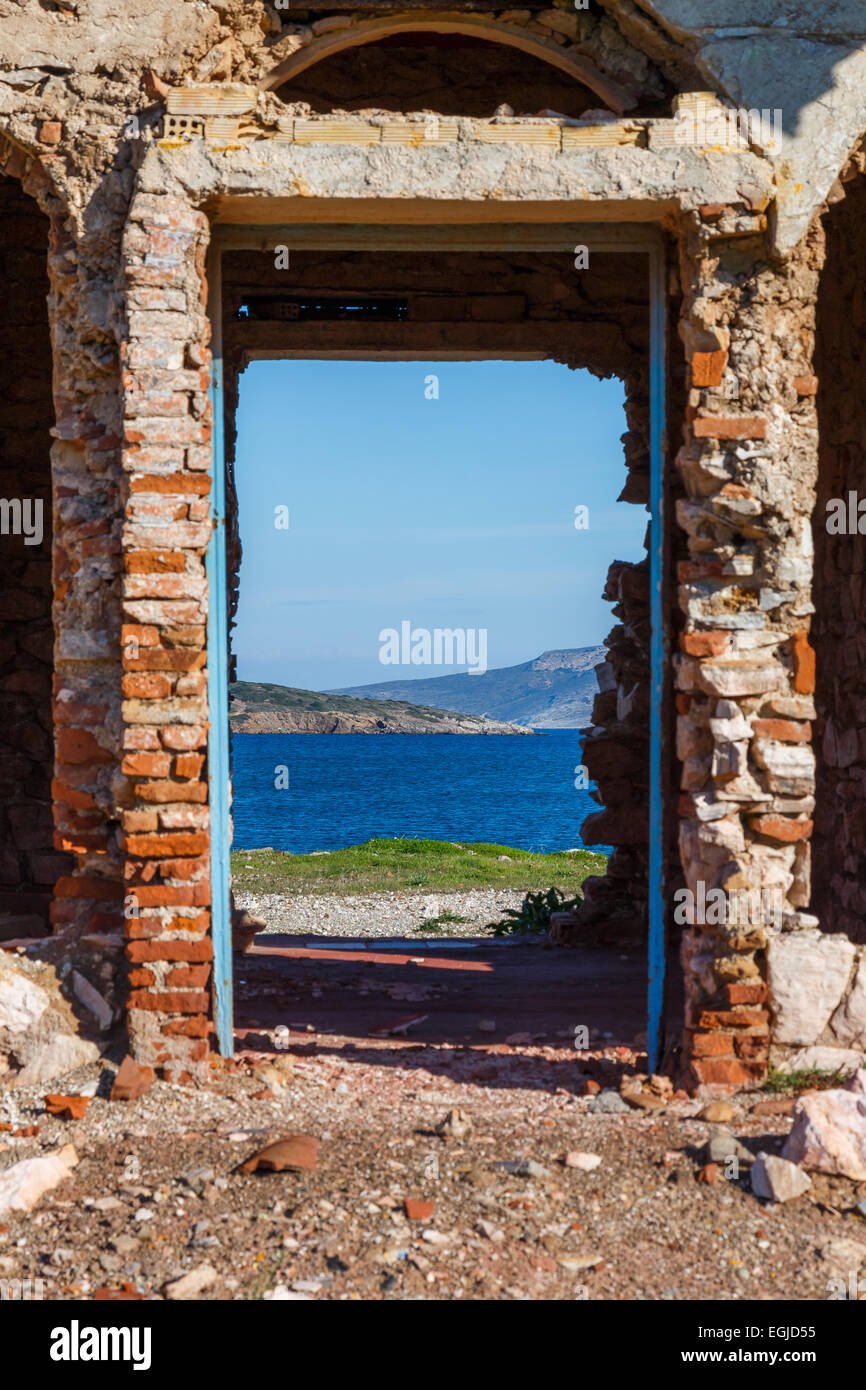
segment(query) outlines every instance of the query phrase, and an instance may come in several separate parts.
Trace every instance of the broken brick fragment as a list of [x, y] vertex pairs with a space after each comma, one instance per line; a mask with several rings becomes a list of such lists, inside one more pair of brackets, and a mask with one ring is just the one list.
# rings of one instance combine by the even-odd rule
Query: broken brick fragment
[[798, 820], [790, 817], [765, 815], [760, 815], [749, 818], [750, 828], [757, 833], [781, 843], [794, 843], [809, 839], [813, 830], [813, 821], [809, 819]]
[[405, 1214], [409, 1220], [424, 1221], [429, 1220], [434, 1216], [435, 1206], [433, 1202], [415, 1198], [405, 1198], [404, 1203]]
[[115, 1077], [110, 1094], [110, 1100], [133, 1100], [144, 1094], [149, 1090], [155, 1079], [155, 1073], [151, 1067], [136, 1063], [132, 1057], [127, 1054]]
[[710, 417], [702, 416], [693, 420], [692, 427], [695, 438], [703, 438], [727, 440], [765, 439], [767, 431], [767, 419], [760, 417]]
[[252, 1173], [261, 1168], [263, 1171], [304, 1170], [313, 1170], [316, 1166], [320, 1141], [316, 1137], [304, 1134], [295, 1134], [267, 1145], [240, 1165], [237, 1171], [244, 1173]]
[[705, 388], [716, 387], [722, 384], [727, 361], [727, 351], [723, 350], [694, 353], [692, 357], [692, 385], [697, 388]]
[[80, 1119], [84, 1117], [89, 1103], [89, 1097], [82, 1095], [65, 1095], [53, 1093], [45, 1096], [45, 1103], [47, 1112], [52, 1115], [67, 1119]]
[[793, 635], [792, 642], [792, 652], [794, 664], [794, 676], [793, 683], [794, 689], [797, 693], [808, 694], [814, 693], [816, 676], [816, 663], [815, 652], [809, 642], [807, 633], [802, 629]]

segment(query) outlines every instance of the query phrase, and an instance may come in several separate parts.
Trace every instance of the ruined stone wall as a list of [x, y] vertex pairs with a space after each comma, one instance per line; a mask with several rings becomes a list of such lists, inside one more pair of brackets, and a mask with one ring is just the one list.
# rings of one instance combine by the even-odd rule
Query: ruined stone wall
[[[672, 539], [670, 564], [679, 566], [682, 649], [677, 669], [683, 868], [689, 888], [770, 888], [781, 893], [781, 926], [752, 921], [732, 932], [707, 919], [685, 933], [689, 1041], [700, 1081], [743, 1082], [762, 1074], [771, 1026], [786, 1029], [782, 994], [766, 999], [767, 955], [818, 930], [809, 913], [809, 838], [814, 786], [809, 526], [816, 470], [816, 420], [810, 334], [820, 247], [810, 240], [783, 262], [770, 255], [792, 249], [863, 121], [850, 34], [817, 52], [812, 12], [786, 20], [795, 52], [814, 55], [807, 78], [786, 79], [786, 121], [797, 129], [791, 165], [761, 151], [680, 148], [662, 111], [668, 94], [714, 87], [754, 106], [766, 79], [738, 40], [717, 32], [709, 0], [695, 0], [692, 33], [631, 4], [609, 0], [578, 13], [564, 0], [545, 10], [497, 11], [459, 0], [456, 8], [490, 28], [518, 30], [517, 50], [551, 57], [550, 106], [566, 96], [560, 71], [574, 80], [573, 111], [586, 100], [641, 119], [579, 128], [547, 118], [536, 127], [454, 120], [427, 148], [417, 122], [307, 124], [287, 107], [368, 101], [368, 90], [350, 92], [354, 61], [322, 46], [396, 14], [391, 2], [372, 8], [310, 4], [285, 16], [257, 0], [178, 6], [167, 0], [129, 0], [113, 31], [102, 6], [0, 2], [1, 162], [51, 221], [47, 264], [55, 385], [53, 431], [54, 853], [72, 858], [57, 880], [51, 912], [58, 951], [80, 977], [104, 1028], [119, 1016], [129, 987], [134, 1050], [177, 1076], [202, 1074], [206, 1063], [210, 973], [205, 655], [209, 359], [202, 258], [209, 230], [204, 212], [280, 198], [281, 217], [336, 199], [403, 203], [477, 205], [478, 221], [545, 203], [662, 223], [682, 245], [683, 326], [691, 389], [679, 465], [686, 493], [678, 510], [687, 556]], [[589, 906], [643, 916], [634, 891], [642, 877], [640, 765], [646, 666], [645, 575], [616, 565], [608, 583], [623, 630], [612, 634], [593, 757], [614, 854], [605, 887], [589, 885]], [[193, 107], [189, 138], [157, 140], [169, 86], [192, 81], [253, 83], [228, 125]], [[412, 89], [418, 62], [380, 29], [369, 55], [369, 100], [399, 100]], [[646, 381], [640, 354], [621, 369], [629, 398], [629, 496], [644, 502]], [[852, 851], [818, 892], [846, 924], [857, 912], [851, 886], [858, 877], [856, 815], [844, 842]], [[822, 732], [848, 748], [855, 696], [848, 678], [818, 691]], [[486, 52], [472, 101], [498, 105], [516, 59]], [[824, 575], [843, 594], [844, 642], [851, 642], [858, 576], [835, 559]], [[828, 1017], [796, 1031], [841, 1038], [835, 1013], [856, 994], [856, 958]], [[824, 785], [830, 806], [846, 798], [860, 762], [835, 762]], [[473, 43], [431, 42], [466, 77]], [[833, 431], [833, 468], [853, 469], [854, 449]], [[635, 735], [634, 764], [604, 766], [604, 756]], [[374, 91], [402, 61], [409, 65], [393, 90]], [[840, 631], [827, 626], [825, 663], [835, 661]], [[466, 322], [426, 326], [444, 343]], [[517, 102], [534, 100], [533, 62]], [[546, 333], [545, 313], [521, 331]], [[323, 68], [299, 69], [314, 50]], [[564, 344], [571, 327], [550, 317]], [[831, 393], [819, 409], [839, 414]]]
[[0, 176], [0, 282], [3, 292], [3, 314], [0, 323], [0, 497], [5, 500], [0, 543], [2, 586], [0, 593], [0, 937], [29, 936], [48, 930], [48, 909], [56, 879], [69, 870], [69, 856], [54, 851], [51, 788], [54, 756], [52, 702], [53, 647], [51, 566], [52, 502], [49, 429], [52, 415], [52, 370], [47, 301], [48, 222], [33, 198], [24, 193], [18, 180]]
[[866, 696], [863, 675], [866, 659], [866, 599], [864, 589], [866, 517], [857, 510], [859, 501], [866, 498], [866, 366], [863, 359], [863, 335], [866, 328], [866, 256], [863, 239], [866, 214], [866, 178], [854, 168], [844, 199], [835, 203], [824, 218], [826, 258], [820, 281], [815, 356], [820, 465], [814, 518], [815, 574], [813, 634], [816, 653], [816, 740], [820, 753], [815, 820], [814, 908], [823, 925], [845, 932], [853, 941], [866, 942]]
[[[760, 213], [742, 206], [703, 209], [684, 248], [683, 279], [688, 292], [681, 331], [692, 371], [685, 439], [677, 460], [688, 494], [677, 512], [689, 539], [689, 558], [679, 566], [679, 599], [685, 620], [677, 663], [677, 735], [682, 771], [680, 846], [685, 877], [695, 910], [682, 939], [687, 996], [687, 1044], [694, 1074], [702, 1083], [737, 1084], [764, 1074], [771, 1024], [765, 978], [768, 929], [797, 933], [816, 924], [804, 910], [810, 899], [810, 840], [815, 799], [811, 722], [814, 718], [815, 659], [809, 638], [811, 561], [810, 524], [817, 467], [817, 440], [811, 353], [819, 255], [810, 241], [784, 265], [769, 263]], [[707, 900], [712, 890], [721, 890], [722, 900]]]
[[[123, 891], [119, 820], [121, 738], [119, 672], [120, 644], [119, 379], [113, 309], [123, 205], [116, 198], [121, 176], [113, 189], [91, 189], [86, 225], [71, 212], [64, 169], [6, 137], [0, 139], [0, 166], [39, 205], [49, 222], [48, 240], [31, 291], [42, 312], [26, 329], [26, 341], [39, 344], [39, 317], [45, 315], [44, 288], [48, 289], [47, 319], [51, 332], [53, 400], [39, 396], [40, 436], [52, 435], [50, 470], [45, 459], [42, 487], [51, 479], [53, 501], [47, 529], [52, 536], [51, 581], [53, 588], [53, 739], [48, 738], [48, 767], [54, 824], [51, 869], [54, 895], [50, 905], [54, 958], [65, 961], [68, 981], [100, 1028], [108, 1028], [121, 1012], [124, 986], [122, 956]], [[51, 624], [43, 625], [43, 660], [51, 659]], [[30, 246], [38, 252], [39, 238], [34, 227]]]

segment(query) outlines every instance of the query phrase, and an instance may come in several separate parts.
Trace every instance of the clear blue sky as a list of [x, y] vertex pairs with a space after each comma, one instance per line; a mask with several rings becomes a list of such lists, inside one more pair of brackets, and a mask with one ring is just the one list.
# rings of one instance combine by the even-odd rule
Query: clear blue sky
[[[408, 620], [417, 628], [487, 628], [489, 669], [524, 662], [549, 649], [600, 643], [615, 621], [600, 595], [611, 559], [641, 559], [648, 514], [641, 506], [615, 502], [625, 480], [623, 386], [550, 362], [410, 362], [269, 361], [252, 363], [241, 378], [238, 424], [237, 479], [243, 556], [238, 623], [234, 636], [239, 678], [316, 689], [451, 673], [459, 667], [382, 666], [378, 633]], [[576, 530], [573, 515], [577, 505], [589, 507], [589, 528]], [[425, 398], [425, 379], [432, 373], [439, 378], [439, 399]], [[289, 530], [275, 525], [279, 507], [289, 508]]]

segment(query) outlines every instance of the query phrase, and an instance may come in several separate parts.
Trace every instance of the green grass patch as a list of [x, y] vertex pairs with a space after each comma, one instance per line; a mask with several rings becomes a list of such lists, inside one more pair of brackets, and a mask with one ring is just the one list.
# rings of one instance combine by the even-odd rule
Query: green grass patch
[[842, 1086], [847, 1077], [841, 1070], [831, 1071], [814, 1068], [782, 1072], [770, 1064], [765, 1085], [766, 1090], [779, 1094], [798, 1094], [805, 1090], [817, 1089], [822, 1090]]
[[451, 925], [461, 925], [466, 923], [469, 919], [449, 911], [445, 911], [437, 916], [425, 919], [415, 928], [416, 932], [434, 934], [441, 933], [444, 927]]
[[435, 840], [403, 839], [376, 839], [325, 854], [295, 854], [267, 849], [231, 853], [232, 883], [236, 891], [290, 895], [346, 895], [388, 891], [425, 894], [485, 888], [546, 891], [555, 884], [565, 897], [574, 897], [586, 876], [603, 872], [606, 856], [581, 849], [571, 853], [534, 853], [504, 846], [481, 843], [454, 844]]

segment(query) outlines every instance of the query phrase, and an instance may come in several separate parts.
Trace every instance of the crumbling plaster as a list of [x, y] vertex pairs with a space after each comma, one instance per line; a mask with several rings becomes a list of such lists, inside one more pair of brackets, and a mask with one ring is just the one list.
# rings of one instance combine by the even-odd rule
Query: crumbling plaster
[[[617, 78], [653, 89], [653, 71], [682, 90], [702, 85], [736, 107], [782, 109], [785, 138], [781, 149], [770, 152], [778, 214], [774, 227], [777, 250], [788, 251], [800, 240], [813, 213], [830, 191], [848, 154], [866, 125], [866, 13], [857, 0], [816, 7], [801, 0], [728, 1], [720, 5], [713, 0], [605, 0], [587, 16], [594, 29], [576, 48]], [[1, 0], [0, 13], [0, 115], [10, 132], [36, 148], [42, 121], [62, 121], [65, 138], [54, 152], [70, 169], [124, 161], [124, 152], [105, 148], [134, 114], [146, 125], [163, 84], [234, 79], [266, 85], [269, 69], [296, 46], [299, 26], [294, 15], [253, 0], [207, 4], [202, 0], [132, 0], [123, 6], [107, 0], [80, 0], [50, 11], [35, 0]], [[305, 12], [313, 26], [399, 11], [399, 5], [386, 3], [361, 11], [347, 3]], [[490, 15], [562, 15], [565, 24], [575, 13], [562, 1], [551, 10], [487, 11]], [[476, 0], [455, 8], [478, 11]], [[566, 48], [572, 40], [558, 33]]]

